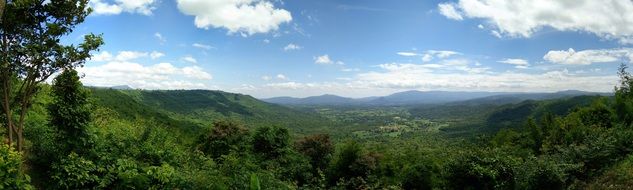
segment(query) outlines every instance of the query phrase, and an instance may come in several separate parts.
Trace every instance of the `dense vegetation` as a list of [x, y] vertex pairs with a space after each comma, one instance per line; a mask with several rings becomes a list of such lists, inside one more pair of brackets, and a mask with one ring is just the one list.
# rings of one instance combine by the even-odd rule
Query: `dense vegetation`
[[[2, 25], [3, 43], [0, 72], [3, 111], [1, 117], [3, 142], [0, 146], [0, 189], [610, 189], [625, 189], [633, 185], [633, 79], [623, 64], [619, 73], [621, 81], [612, 97], [584, 96], [551, 100], [531, 100], [500, 105], [468, 102], [457, 104], [414, 106], [361, 107], [347, 106], [340, 107], [314, 106], [290, 108], [262, 102], [249, 96], [215, 91], [194, 90], [156, 91], [85, 88], [74, 68], [81, 65], [103, 42], [99, 36], [89, 35], [79, 47], [60, 45], [58, 39], [69, 32], [89, 14], [86, 1], [34, 1], [24, 0], [7, 3]], [[54, 73], [59, 73], [50, 85], [42, 83]], [[42, 57], [34, 62], [22, 62], [32, 57]], [[38, 13], [20, 18], [30, 11]]]

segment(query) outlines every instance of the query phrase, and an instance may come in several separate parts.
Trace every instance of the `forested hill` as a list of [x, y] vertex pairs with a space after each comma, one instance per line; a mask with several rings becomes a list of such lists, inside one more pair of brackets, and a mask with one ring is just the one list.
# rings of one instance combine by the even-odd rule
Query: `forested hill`
[[309, 133], [332, 124], [329, 120], [313, 113], [304, 112], [258, 100], [250, 96], [219, 91], [201, 90], [121, 90], [105, 88], [90, 88], [96, 104], [109, 108], [128, 119], [134, 119], [138, 117], [145, 119], [151, 119], [174, 126], [189, 127], [210, 126], [214, 121], [225, 119], [239, 120], [251, 126], [277, 125], [288, 128], [297, 133]]

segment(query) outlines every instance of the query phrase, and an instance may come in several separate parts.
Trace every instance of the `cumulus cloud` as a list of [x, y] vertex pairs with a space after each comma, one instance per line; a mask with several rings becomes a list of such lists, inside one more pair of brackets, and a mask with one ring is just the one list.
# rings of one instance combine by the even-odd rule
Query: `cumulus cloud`
[[153, 59], [157, 59], [161, 57], [165, 56], [165, 54], [161, 52], [153, 51], [150, 53], [150, 57]]
[[633, 43], [633, 13], [633, 2], [629, 0], [606, 0], [602, 1], [586, 0], [564, 1], [538, 0], [524, 0], [510, 1], [488, 0], [458, 0], [458, 3], [442, 3], [437, 6], [441, 14], [450, 19], [461, 20], [464, 18], [473, 18], [484, 19], [488, 25], [493, 26], [492, 32], [500, 36], [505, 35], [515, 37], [529, 37], [534, 33], [546, 27], [561, 31], [579, 31], [591, 33], [606, 39], [617, 39], [622, 43]]
[[359, 74], [356, 79], [358, 85], [367, 85], [374, 88], [407, 89], [416, 89], [471, 90], [502, 91], [555, 91], [571, 89], [594, 91], [611, 91], [617, 80], [617, 76], [586, 76], [570, 74], [567, 70], [555, 71], [545, 72], [547, 73], [532, 74], [511, 72], [497, 73], [470, 73], [466, 74], [450, 72], [446, 73], [442, 72], [434, 72], [422, 65], [412, 64], [404, 65], [388, 65], [388, 67], [384, 67], [384, 71], [377, 71]]
[[291, 43], [289, 44], [288, 45], [284, 47], [284, 51], [287, 51], [298, 50], [302, 49], [302, 47], [298, 45]]
[[542, 58], [552, 63], [574, 65], [572, 64], [581, 65], [588, 65], [594, 63], [604, 63], [621, 61], [627, 58], [630, 63], [633, 59], [633, 48], [602, 49], [591, 49], [579, 51], [575, 51], [575, 50], [571, 48], [567, 50], [553, 50], [549, 52]]
[[266, 75], [261, 77], [263, 79], [261, 80], [268, 81], [272, 79], [270, 76], [269, 76]]
[[139, 58], [148, 56], [148, 54], [147, 52], [129, 51], [120, 51], [116, 57], [115, 56], [115, 60], [120, 61], [127, 61], [134, 60]]
[[113, 56], [107, 51], [103, 51], [97, 54], [93, 55], [92, 54], [91, 60], [93, 61], [100, 62], [112, 60]]
[[439, 8], [440, 13], [448, 18], [456, 20], [463, 20], [463, 18], [461, 14], [456, 10], [455, 5], [448, 3], [442, 3], [438, 5], [438, 10]]
[[282, 74], [278, 74], [277, 76], [276, 74], [276, 78], [280, 80], [288, 80], [288, 78], [284, 75]]
[[231, 33], [240, 33], [245, 36], [252, 35], [258, 33], [266, 33], [277, 30], [281, 24], [290, 22], [292, 19], [291, 13], [284, 9], [277, 8], [269, 0], [216, 0], [212, 1], [204, 0], [177, 0], [179, 10], [185, 14], [195, 16], [195, 27], [207, 29], [211, 28], [225, 28]]
[[103, 51], [103, 52], [96, 54], [92, 56], [91, 61], [99, 62], [116, 61], [128, 61], [133, 60], [144, 57], [150, 56], [154, 59], [163, 56], [164, 54], [155, 51], [151, 53], [152, 54], [146, 52], [132, 51], [119, 51], [117, 55], [115, 56], [106, 51]]
[[201, 68], [195, 66], [178, 68], [169, 63], [162, 63], [146, 66], [138, 63], [121, 61], [113, 61], [102, 65], [94, 66], [87, 66], [82, 68], [78, 68], [79, 72], [86, 75], [82, 80], [86, 85], [95, 86], [105, 86], [128, 85], [135, 88], [148, 89], [202, 89], [207, 87], [201, 80], [211, 80], [212, 76]]
[[327, 65], [334, 64], [334, 61], [331, 60], [329, 56], [329, 55], [325, 54], [327, 55], [325, 55], [314, 57], [315, 63], [318, 64]]
[[156, 9], [157, 0], [116, 0], [110, 3], [103, 0], [91, 0], [88, 5], [93, 9], [93, 13], [99, 15], [117, 15], [123, 12], [132, 13], [136, 13], [144, 15], [151, 15], [153, 10]]

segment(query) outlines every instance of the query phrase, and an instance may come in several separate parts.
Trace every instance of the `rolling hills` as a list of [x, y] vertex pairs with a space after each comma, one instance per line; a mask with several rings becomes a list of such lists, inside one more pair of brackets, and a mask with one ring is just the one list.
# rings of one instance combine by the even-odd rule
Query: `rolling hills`
[[573, 90], [548, 93], [523, 93], [501, 92], [469, 92], [447, 91], [417, 91], [413, 90], [409, 91], [400, 92], [385, 96], [360, 98], [351, 98], [328, 94], [319, 96], [314, 96], [302, 98], [286, 97], [278, 97], [263, 99], [261, 100], [266, 102], [284, 105], [297, 105], [344, 106], [406, 106], [411, 105], [434, 104], [472, 105], [485, 104], [504, 105], [502, 104], [518, 103], [527, 100], [544, 100], [586, 95], [600, 95], [607, 96], [611, 93], [603, 93], [579, 91]]
[[215, 121], [228, 118], [241, 121], [250, 126], [276, 125], [286, 127], [299, 134], [332, 125], [329, 120], [312, 113], [304, 112], [274, 104], [263, 102], [247, 95], [229, 93], [220, 91], [198, 90], [121, 90], [105, 88], [90, 88], [95, 102], [99, 105], [113, 110], [129, 120], [138, 117], [156, 120], [169, 125], [184, 127], [189, 131], [193, 131], [197, 128], [210, 126]]

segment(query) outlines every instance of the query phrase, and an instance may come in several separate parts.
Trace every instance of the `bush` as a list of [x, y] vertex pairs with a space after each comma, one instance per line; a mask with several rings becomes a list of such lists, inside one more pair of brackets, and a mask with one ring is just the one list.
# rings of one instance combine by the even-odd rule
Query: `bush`
[[4, 144], [0, 144], [0, 189], [34, 189], [30, 184], [30, 177], [22, 173], [20, 168], [21, 162], [21, 158], [20, 154], [12, 150], [8, 145]]
[[458, 156], [458, 158], [448, 165], [448, 173], [447, 180], [451, 189], [511, 189], [515, 188], [515, 174], [513, 167], [515, 161], [510, 157], [502, 155], [500, 151], [495, 151], [483, 150], [485, 151], [467, 152], [462, 155]]

